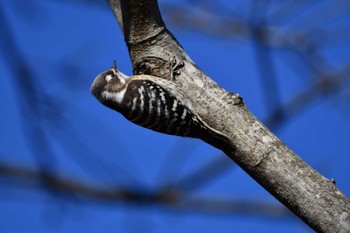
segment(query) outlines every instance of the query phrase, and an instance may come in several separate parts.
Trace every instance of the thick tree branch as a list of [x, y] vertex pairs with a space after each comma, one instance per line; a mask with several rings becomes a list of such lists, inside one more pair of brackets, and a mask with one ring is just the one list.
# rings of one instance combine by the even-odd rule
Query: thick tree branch
[[190, 59], [164, 25], [159, 12], [156, 0], [121, 0], [125, 40], [127, 44], [135, 73], [143, 73], [169, 79], [169, 65], [172, 57], [184, 61], [185, 66], [181, 74], [173, 81], [185, 96], [196, 112], [207, 124], [227, 135], [235, 147], [224, 151], [227, 155], [275, 197], [315, 230], [319, 232], [345, 232], [350, 231], [350, 200], [338, 190], [334, 183], [324, 177], [314, 170], [284, 144], [274, 135], [258, 120], [252, 114], [237, 96], [224, 90], [202, 72]]

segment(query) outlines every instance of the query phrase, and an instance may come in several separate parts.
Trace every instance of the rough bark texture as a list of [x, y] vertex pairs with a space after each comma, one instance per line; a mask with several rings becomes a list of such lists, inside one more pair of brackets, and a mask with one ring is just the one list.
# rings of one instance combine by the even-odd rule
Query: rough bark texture
[[286, 206], [317, 232], [350, 232], [350, 201], [331, 181], [321, 175], [307, 164], [273, 134], [258, 120], [251, 113], [240, 98], [224, 90], [208, 77], [193, 63], [173, 36], [166, 28], [160, 14], [157, 0], [109, 0], [109, 3], [118, 19], [123, 31], [133, 65], [134, 73], [142, 73], [170, 79], [169, 71], [170, 61], [174, 56], [178, 61], [183, 60], [185, 65], [181, 73], [174, 81], [184, 92], [186, 96], [197, 112], [210, 126], [226, 134], [235, 146], [232, 150], [226, 151], [227, 155], [276, 198]]

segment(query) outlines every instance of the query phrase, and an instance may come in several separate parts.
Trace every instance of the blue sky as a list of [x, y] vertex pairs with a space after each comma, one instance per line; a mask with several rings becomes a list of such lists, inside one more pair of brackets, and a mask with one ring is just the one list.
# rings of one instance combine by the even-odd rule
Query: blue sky
[[[17, 166], [34, 171], [46, 171], [58, 177], [103, 189], [119, 188], [152, 194], [169, 183], [182, 184], [181, 180], [203, 166], [219, 159], [225, 164], [220, 172], [186, 191], [186, 198], [196, 200], [227, 201], [244, 206], [227, 212], [221, 207], [204, 210], [203, 205], [197, 207], [188, 205], [178, 206], [150, 203], [100, 200], [44, 188], [40, 182], [34, 182], [28, 174], [21, 178], [7, 175], [1, 170], [0, 181], [0, 231], [8, 233], [28, 231], [47, 232], [232, 232], [313, 232], [293, 215], [279, 215], [272, 211], [261, 211], [255, 206], [267, 206], [281, 210], [282, 206], [243, 171], [219, 151], [200, 141], [159, 134], [135, 125], [125, 120], [121, 115], [100, 105], [89, 92], [90, 85], [97, 74], [109, 68], [115, 58], [120, 70], [127, 74], [131, 74], [130, 58], [121, 33], [112, 13], [105, 1], [24, 1], [14, 0], [0, 3], [2, 18], [0, 28], [3, 39], [0, 46], [0, 104], [1, 108], [0, 155], [0, 165]], [[225, 7], [208, 7], [210, 0], [194, 10], [193, 5], [200, 1], [165, 1], [160, 1], [165, 22], [192, 59], [204, 72], [227, 90], [241, 95], [252, 112], [264, 122], [271, 113], [267, 103], [288, 103], [302, 92], [307, 92], [325, 72], [334, 73], [349, 63], [350, 55], [349, 37], [344, 31], [350, 29], [350, 17], [345, 13], [350, 7], [342, 0], [330, 7], [325, 3], [314, 3], [310, 1], [297, 11], [290, 6], [293, 13], [281, 20], [267, 20], [283, 35], [295, 30], [308, 33], [308, 38], [317, 45], [317, 55], [303, 54], [302, 46], [288, 47], [259, 48], [264, 55], [260, 59], [271, 59], [279, 100], [271, 99], [267, 93], [274, 93], [273, 87], [263, 89], [267, 78], [262, 72], [257, 55], [257, 42], [248, 37], [215, 35], [209, 23], [207, 28], [192, 28], [173, 20], [170, 4], [185, 7], [188, 22], [209, 9], [214, 13], [219, 13], [218, 25], [222, 25], [223, 19], [234, 17], [244, 22], [255, 22], [250, 15], [251, 1], [222, 1]], [[350, 197], [349, 170], [350, 158], [349, 81], [329, 94], [320, 92], [300, 110], [293, 114], [291, 105], [285, 105], [289, 115], [273, 130], [285, 143], [308, 163], [327, 178], [336, 178], [338, 187]], [[277, 15], [283, 4], [272, 1], [268, 15]], [[312, 63], [324, 72], [317, 76]], [[342, 74], [349, 79], [349, 71]], [[255, 207], [249, 212], [249, 203]], [[320, 63], [320, 56], [326, 64]]]

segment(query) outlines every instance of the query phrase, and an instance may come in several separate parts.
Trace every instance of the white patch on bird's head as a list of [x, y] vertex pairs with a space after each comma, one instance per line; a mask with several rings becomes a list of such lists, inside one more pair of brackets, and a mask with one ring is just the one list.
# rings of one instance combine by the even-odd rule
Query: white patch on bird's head
[[106, 82], [110, 82], [111, 80], [115, 79], [119, 82], [123, 84], [127, 83], [126, 82], [126, 79], [130, 78], [130, 77], [124, 74], [114, 67], [112, 67], [112, 68], [98, 75], [98, 77], [101, 76], [103, 77], [103, 75]]
[[119, 71], [118, 71], [116, 75], [116, 76], [121, 83], [124, 84], [126, 83], [126, 79], [129, 78], [128, 76]]
[[108, 72], [105, 77], [106, 82], [110, 82], [111, 80], [116, 79], [121, 83], [124, 84], [126, 83], [126, 79], [130, 78], [130, 77], [124, 74], [118, 70], [113, 68], [110, 71], [112, 72]]
[[109, 74], [107, 75], [106, 75], [105, 79], [108, 83], [113, 77], [113, 76]]
[[130, 78], [130, 77], [119, 71], [117, 71], [117, 75], [118, 75], [120, 79], [126, 79]]

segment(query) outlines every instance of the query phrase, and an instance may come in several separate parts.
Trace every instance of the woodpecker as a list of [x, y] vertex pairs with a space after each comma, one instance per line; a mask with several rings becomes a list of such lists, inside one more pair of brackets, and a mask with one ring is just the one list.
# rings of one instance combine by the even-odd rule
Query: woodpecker
[[[217, 147], [221, 144], [229, 141], [225, 135], [209, 126], [204, 122], [200, 116], [196, 114], [192, 107], [184, 97], [182, 93], [172, 80], [168, 80], [149, 75], [140, 75], [128, 76], [119, 71], [114, 61], [113, 67], [99, 74], [95, 79], [91, 87], [92, 94], [104, 105], [122, 114], [125, 118], [134, 123], [143, 127], [162, 133], [186, 137], [199, 138]], [[172, 76], [181, 74], [178, 69], [183, 67], [183, 63], [172, 66]]]

